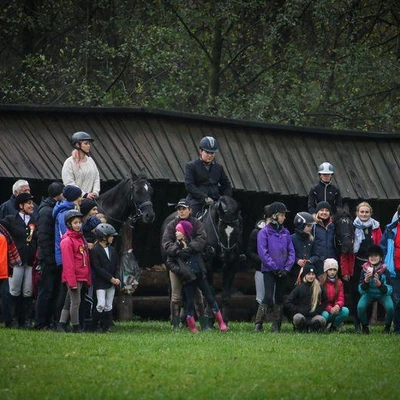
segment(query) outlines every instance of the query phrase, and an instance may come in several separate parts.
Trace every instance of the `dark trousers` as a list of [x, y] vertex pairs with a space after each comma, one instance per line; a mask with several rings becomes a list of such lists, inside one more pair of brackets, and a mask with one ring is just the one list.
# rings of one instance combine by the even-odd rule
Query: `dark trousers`
[[57, 309], [57, 303], [61, 282], [61, 277], [62, 269], [55, 264], [42, 264], [42, 277], [39, 285], [38, 296], [36, 302], [36, 315], [35, 313], [36, 326], [40, 328], [43, 327], [58, 323], [59, 317]]
[[196, 275], [196, 280], [184, 285], [183, 287], [186, 298], [186, 315], [193, 316], [195, 311], [195, 305], [196, 289], [199, 288], [203, 294], [206, 300], [208, 308], [215, 313], [219, 311], [219, 308], [215, 299], [211, 292], [210, 288], [206, 280], [201, 273]]
[[362, 268], [364, 261], [356, 258], [355, 263], [353, 276], [350, 277], [349, 285], [351, 301], [351, 313], [354, 319], [354, 324], [360, 324], [360, 320], [358, 316], [357, 307], [359, 301], [361, 296], [358, 289]]
[[270, 308], [273, 308], [274, 304], [279, 305], [283, 305], [283, 298], [287, 284], [287, 276], [281, 277], [276, 276], [274, 272], [265, 272], [263, 274], [265, 291], [265, 295], [262, 304], [266, 305]]
[[392, 278], [391, 280], [391, 284], [393, 289], [392, 298], [394, 305], [394, 316], [393, 320], [394, 326], [394, 331], [396, 332], [400, 332], [400, 271], [396, 271], [396, 278]]
[[1, 289], [2, 309], [2, 314], [3, 320], [7, 327], [11, 322], [11, 314], [9, 308], [9, 298], [10, 294], [9, 289], [9, 283], [8, 279], [4, 279], [2, 287]]

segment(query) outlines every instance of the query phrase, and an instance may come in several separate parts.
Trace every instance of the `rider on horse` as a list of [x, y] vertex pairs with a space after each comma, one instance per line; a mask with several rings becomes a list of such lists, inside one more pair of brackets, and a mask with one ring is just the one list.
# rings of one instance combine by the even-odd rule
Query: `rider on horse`
[[223, 166], [215, 161], [215, 156], [219, 149], [218, 143], [214, 137], [210, 136], [206, 136], [201, 139], [199, 144], [200, 154], [199, 158], [186, 164], [185, 171], [185, 186], [188, 193], [187, 200], [191, 203], [192, 209], [192, 215], [195, 216], [201, 211], [204, 205], [210, 206], [214, 201], [218, 200], [220, 196], [225, 195], [232, 196], [232, 186], [227, 175], [224, 170]]

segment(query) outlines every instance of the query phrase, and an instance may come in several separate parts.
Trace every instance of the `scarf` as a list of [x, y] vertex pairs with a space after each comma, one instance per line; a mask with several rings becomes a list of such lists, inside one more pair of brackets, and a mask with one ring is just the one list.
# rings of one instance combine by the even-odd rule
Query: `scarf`
[[6, 237], [7, 242], [8, 246], [7, 245], [8, 266], [9, 274], [11, 277], [12, 273], [12, 268], [22, 266], [22, 262], [16, 246], [11, 236], [4, 226], [0, 224], [0, 234], [1, 234]]
[[373, 229], [371, 230], [377, 229], [379, 226], [379, 222], [372, 218], [369, 218], [368, 221], [362, 222], [359, 218], [357, 216], [353, 223], [355, 230], [354, 249], [354, 253], [357, 254], [360, 247], [361, 243], [365, 238], [364, 229], [371, 228]]

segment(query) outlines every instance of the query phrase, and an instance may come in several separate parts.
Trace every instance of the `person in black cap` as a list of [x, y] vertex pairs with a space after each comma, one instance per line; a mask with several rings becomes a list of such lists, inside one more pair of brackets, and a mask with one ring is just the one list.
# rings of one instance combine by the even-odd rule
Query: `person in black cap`
[[48, 197], [43, 200], [39, 206], [37, 223], [38, 239], [38, 261], [40, 266], [41, 276], [36, 304], [35, 317], [35, 329], [46, 329], [55, 328], [57, 323], [56, 301], [61, 281], [61, 269], [57, 267], [55, 259], [55, 221], [52, 214], [56, 203], [63, 200], [63, 194], [64, 185], [59, 182], [52, 182], [48, 188]]
[[33, 196], [29, 193], [22, 193], [15, 197], [15, 203], [16, 211], [14, 215], [9, 215], [4, 218], [0, 222], [8, 231], [13, 239], [18, 250], [22, 262], [22, 266], [13, 268], [13, 275], [9, 280], [9, 289], [10, 291], [9, 304], [12, 321], [11, 326], [15, 327], [19, 326], [30, 329], [32, 318], [33, 285], [32, 280], [32, 271], [37, 245], [37, 230], [36, 222], [33, 216], [34, 207]]
[[215, 156], [219, 149], [218, 141], [213, 136], [206, 136], [201, 139], [199, 144], [200, 154], [199, 158], [186, 164], [185, 169], [185, 186], [188, 193], [187, 198], [191, 204], [193, 216], [197, 217], [198, 214], [204, 205], [210, 206], [214, 201], [218, 200], [221, 195], [225, 195], [232, 196], [232, 186], [223, 166], [215, 161]]
[[[176, 217], [166, 225], [161, 242], [163, 256], [164, 262], [167, 257], [176, 257], [176, 226], [181, 221], [187, 220], [192, 224], [193, 230], [190, 245], [181, 251], [181, 256], [189, 258], [193, 255], [201, 254], [205, 248], [206, 244], [206, 233], [203, 225], [201, 221], [193, 217], [191, 206], [188, 200], [184, 198], [178, 201], [176, 208], [177, 212]], [[180, 321], [180, 312], [182, 305], [182, 282], [179, 276], [170, 271], [169, 274], [171, 285], [171, 321], [174, 330], [178, 330]], [[200, 290], [198, 290], [196, 296], [196, 312], [200, 320], [201, 325], [203, 329], [207, 329], [207, 319], [204, 314], [204, 306]]]
[[295, 287], [286, 300], [285, 305], [289, 312], [292, 318], [294, 330], [298, 332], [311, 331], [319, 332], [324, 330], [326, 323], [326, 321], [322, 314], [328, 304], [327, 296], [325, 291], [321, 286], [316, 277], [316, 268], [308, 262], [303, 268], [301, 276], [301, 284]]
[[318, 260], [313, 263], [316, 269], [317, 277], [323, 273], [323, 263], [326, 258], [333, 258], [337, 260], [337, 256], [334, 235], [335, 237], [335, 230], [333, 221], [331, 217], [331, 207], [328, 202], [322, 201], [317, 204], [315, 218], [316, 223], [312, 233], [315, 239], [314, 250], [315, 254], [318, 256]]

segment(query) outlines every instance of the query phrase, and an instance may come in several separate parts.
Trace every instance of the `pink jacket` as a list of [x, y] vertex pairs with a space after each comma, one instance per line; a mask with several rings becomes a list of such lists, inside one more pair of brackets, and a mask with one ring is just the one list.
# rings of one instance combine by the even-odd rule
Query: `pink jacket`
[[344, 293], [343, 284], [341, 280], [337, 278], [338, 280], [339, 289], [337, 294], [336, 296], [336, 292], [335, 283], [333, 283], [328, 280], [326, 280], [325, 289], [327, 294], [328, 300], [328, 304], [326, 308], [326, 312], [330, 312], [333, 307], [337, 305], [339, 305], [340, 309], [344, 306]]
[[91, 275], [89, 253], [87, 243], [82, 232], [78, 232], [68, 229], [62, 237], [60, 245], [62, 260], [62, 281], [67, 283], [70, 288], [77, 287], [77, 282], [85, 282], [89, 287], [91, 284]]

